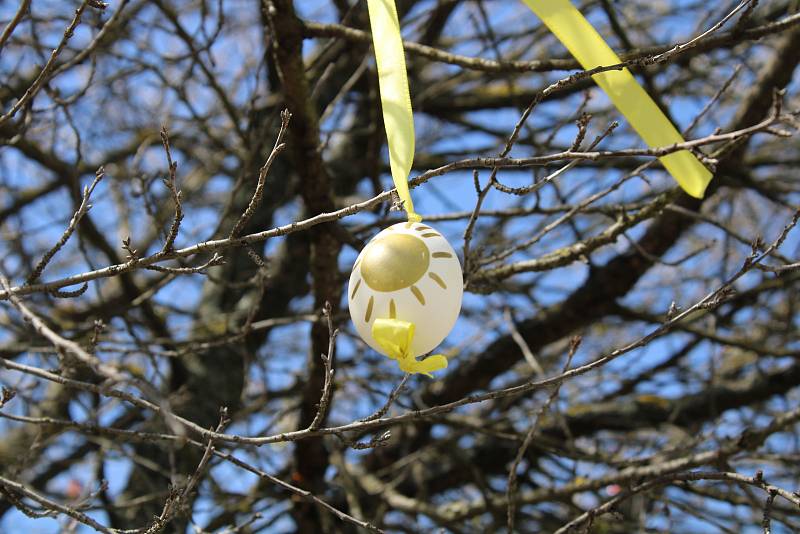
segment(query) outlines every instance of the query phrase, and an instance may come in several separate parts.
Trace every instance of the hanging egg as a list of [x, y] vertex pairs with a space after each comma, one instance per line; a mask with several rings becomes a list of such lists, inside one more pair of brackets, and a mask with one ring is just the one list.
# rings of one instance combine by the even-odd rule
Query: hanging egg
[[350, 315], [358, 333], [365, 342], [378, 352], [387, 355], [377, 344], [372, 335], [373, 322], [378, 318], [393, 319], [415, 323], [415, 332], [410, 351], [414, 357], [428, 353], [438, 346], [454, 326], [460, 311], [463, 289], [462, 269], [454, 250], [441, 234], [428, 225], [414, 222], [402, 222], [383, 230], [368, 243], [356, 260], [349, 280], [348, 293]]

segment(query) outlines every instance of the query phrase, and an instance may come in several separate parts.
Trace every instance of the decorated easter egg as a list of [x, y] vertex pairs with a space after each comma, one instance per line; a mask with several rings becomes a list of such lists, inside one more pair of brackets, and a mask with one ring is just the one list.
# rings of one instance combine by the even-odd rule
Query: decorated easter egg
[[388, 355], [373, 338], [372, 327], [376, 319], [395, 319], [414, 323], [414, 334], [409, 353], [415, 357], [430, 352], [440, 344], [454, 326], [460, 311], [463, 289], [463, 281], [460, 263], [453, 249], [444, 237], [429, 225], [415, 222], [402, 222], [394, 225], [382, 231], [370, 241], [357, 258], [349, 280], [348, 293], [350, 315], [358, 333], [365, 342], [378, 352]]

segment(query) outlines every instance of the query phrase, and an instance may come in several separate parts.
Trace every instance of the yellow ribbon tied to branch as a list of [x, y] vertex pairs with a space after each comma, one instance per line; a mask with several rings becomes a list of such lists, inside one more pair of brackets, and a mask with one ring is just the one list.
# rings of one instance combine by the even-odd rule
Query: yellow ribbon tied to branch
[[374, 321], [372, 329], [373, 337], [381, 348], [393, 359], [397, 361], [401, 370], [407, 373], [420, 373], [432, 378], [431, 372], [437, 371], [446, 368], [448, 364], [446, 357], [440, 354], [431, 355], [419, 361], [410, 353], [415, 327], [414, 323], [395, 319], [387, 319], [379, 318]]

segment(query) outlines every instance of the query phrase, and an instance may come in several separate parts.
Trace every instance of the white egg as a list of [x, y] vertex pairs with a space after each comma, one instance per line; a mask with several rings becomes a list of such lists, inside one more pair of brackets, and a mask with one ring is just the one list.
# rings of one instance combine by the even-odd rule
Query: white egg
[[454, 250], [442, 235], [431, 227], [423, 223], [405, 222], [396, 224], [382, 231], [371, 240], [358, 256], [349, 279], [348, 296], [351, 319], [363, 340], [379, 353], [386, 354], [373, 339], [371, 331], [375, 318], [392, 318], [415, 323], [415, 334], [410, 350], [414, 357], [428, 353], [437, 347], [452, 329], [459, 315], [463, 291], [462, 269]]

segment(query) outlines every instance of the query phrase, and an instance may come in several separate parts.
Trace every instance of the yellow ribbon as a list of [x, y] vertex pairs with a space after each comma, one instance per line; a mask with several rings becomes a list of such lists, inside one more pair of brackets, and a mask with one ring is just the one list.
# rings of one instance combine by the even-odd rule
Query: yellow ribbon
[[[669, 146], [685, 140], [635, 79], [628, 69], [601, 72], [591, 77], [605, 92], [635, 130], [651, 148]], [[584, 68], [588, 70], [600, 66], [618, 64], [622, 62], [592, 26], [568, 0], [523, 0], [566, 47]], [[682, 150], [659, 158], [663, 165], [686, 192], [693, 197], [702, 198], [706, 188], [712, 177], [708, 170], [690, 151]]]
[[415, 323], [393, 319], [378, 318], [373, 322], [372, 335], [376, 342], [387, 354], [391, 358], [397, 360], [400, 369], [407, 373], [421, 373], [433, 379], [431, 372], [446, 368], [448, 364], [446, 357], [440, 354], [431, 355], [418, 362], [410, 352], [415, 330]]
[[[411, 221], [420, 221], [421, 217], [415, 213], [407, 182], [414, 156], [414, 127], [400, 27], [394, 0], [367, 0], [379, 79], [382, 110], [387, 137], [392, 177], [399, 197]], [[594, 74], [593, 78], [650, 148], [665, 147], [685, 140], [626, 68]], [[569, 0], [523, 0], [587, 70], [600, 66], [620, 64], [620, 59]], [[664, 166], [686, 192], [693, 197], [702, 198], [706, 188], [712, 177], [707, 168], [689, 151], [682, 150], [658, 158]]]
[[367, 0], [368, 10], [379, 78], [379, 85], [384, 123], [386, 132], [392, 178], [398, 195], [408, 216], [409, 221], [419, 222], [423, 219], [415, 212], [409, 191], [407, 180], [411, 170], [415, 148], [415, 138], [412, 111], [400, 27], [394, 0]]

